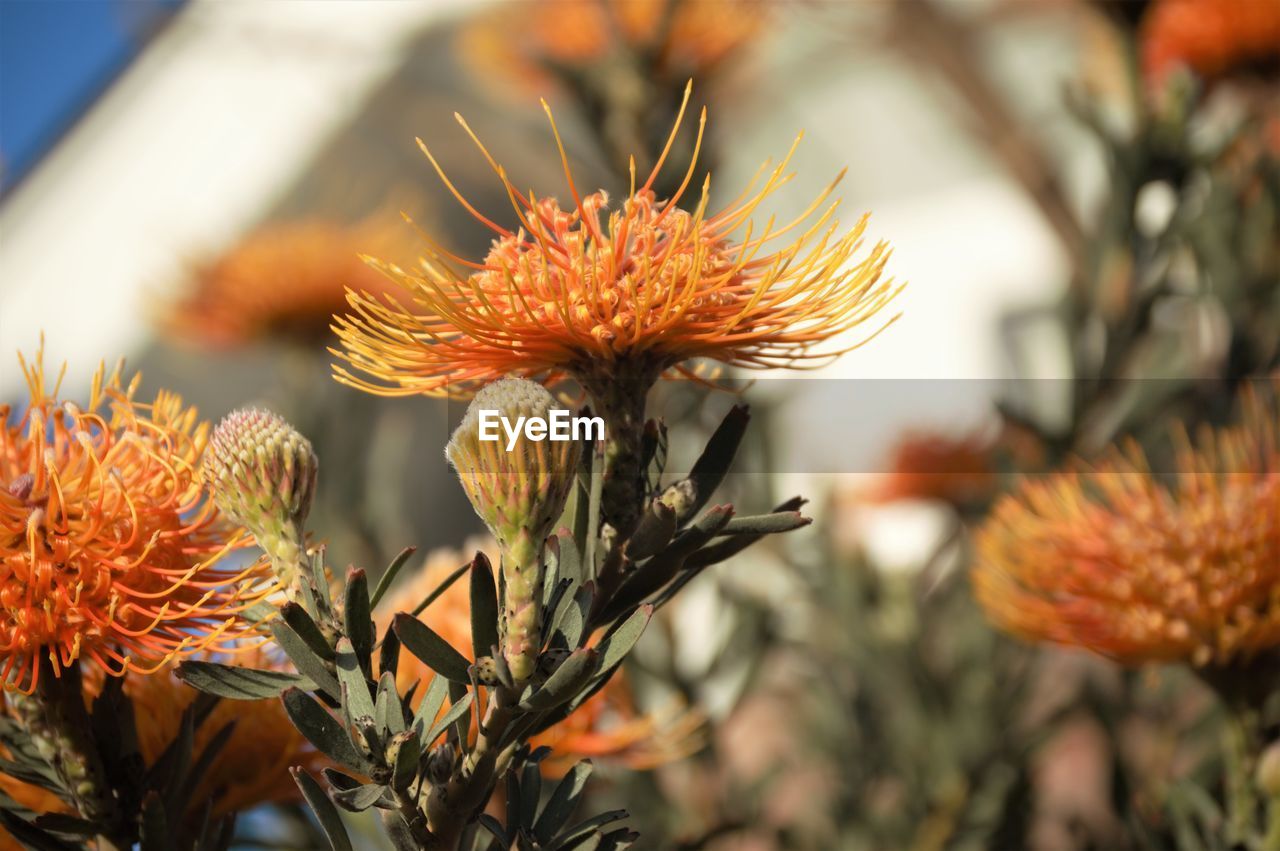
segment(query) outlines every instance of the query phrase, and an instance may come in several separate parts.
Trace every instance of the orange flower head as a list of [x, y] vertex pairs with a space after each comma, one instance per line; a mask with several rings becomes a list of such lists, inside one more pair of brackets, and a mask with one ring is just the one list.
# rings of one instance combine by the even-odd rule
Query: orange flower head
[[[413, 308], [353, 291], [348, 296], [353, 313], [335, 320], [344, 351], [333, 351], [363, 377], [339, 364], [334, 368], [338, 381], [379, 395], [463, 395], [510, 374], [550, 383], [569, 375], [590, 386], [626, 375], [641, 380], [641, 389], [667, 369], [692, 374], [685, 361], [707, 359], [742, 367], [794, 367], [841, 353], [814, 351], [817, 346], [871, 319], [899, 290], [882, 275], [889, 250], [880, 244], [856, 263], [866, 219], [842, 236], [829, 186], [793, 223], [754, 226], [749, 218], [765, 198], [791, 177], [786, 172], [795, 149], [774, 169], [763, 168], [741, 198], [717, 214], [708, 214], [709, 179], [692, 211], [677, 206], [695, 171], [691, 163], [680, 190], [667, 201], [656, 198], [651, 188], [678, 130], [680, 118], [654, 171], [638, 188], [632, 167], [631, 189], [621, 203], [611, 204], [605, 192], [580, 195], [560, 149], [573, 205], [567, 209], [554, 199], [521, 194], [477, 141], [508, 192], [519, 225], [513, 231], [482, 215], [456, 191], [425, 146], [423, 150], [464, 207], [497, 234], [487, 258], [477, 265], [433, 248], [415, 272], [380, 264], [411, 296]], [[784, 235], [789, 244], [771, 248]]]
[[1016, 493], [1003, 497], [975, 538], [976, 560], [973, 576], [977, 597], [995, 624], [1023, 638], [1083, 647], [1128, 664], [1179, 661], [1213, 669], [1246, 662], [1280, 642], [1280, 407], [1253, 390], [1243, 394], [1245, 421], [1234, 428], [1202, 432], [1195, 443], [1179, 432], [1175, 474], [1167, 485], [1160, 481], [1135, 445], [1095, 466], [1024, 482]]
[[1147, 10], [1141, 23], [1140, 38], [1142, 70], [1149, 83], [1160, 85], [1174, 69], [1184, 66], [1206, 78], [1218, 77], [1238, 67], [1260, 61], [1280, 59], [1280, 0], [1155, 0]]
[[[548, 745], [555, 751], [542, 765], [549, 773], [561, 774], [582, 758], [606, 758], [637, 769], [649, 768], [684, 757], [701, 747], [703, 719], [699, 713], [674, 707], [654, 713], [642, 713], [637, 707], [625, 678], [619, 671], [607, 685], [564, 720], [530, 740], [533, 747]], [[412, 611], [450, 574], [469, 559], [461, 551], [438, 549], [429, 554], [421, 571], [390, 594], [380, 607], [379, 628], [386, 628], [397, 611]], [[420, 619], [462, 653], [471, 659], [470, 596], [465, 576], [453, 584], [421, 614]], [[419, 696], [434, 675], [431, 669], [411, 654], [401, 652], [397, 680], [401, 692], [420, 680]], [[489, 537], [467, 541], [468, 552], [482, 551], [496, 563], [498, 556], [496, 543]]]
[[347, 287], [374, 292], [386, 291], [390, 283], [361, 260], [362, 252], [394, 252], [401, 240], [390, 237], [390, 231], [371, 222], [350, 226], [317, 218], [269, 225], [248, 234], [219, 257], [196, 267], [184, 293], [163, 305], [157, 320], [161, 329], [176, 342], [214, 348], [229, 348], [272, 338], [290, 338], [309, 342], [327, 337], [332, 314], [345, 308]]
[[767, 4], [754, 0], [523, 0], [502, 4], [479, 16], [463, 32], [463, 54], [525, 88], [546, 85], [549, 73], [588, 72], [621, 55], [645, 59], [652, 74], [675, 81], [709, 76], [767, 30]]
[[997, 483], [994, 442], [989, 435], [979, 433], [960, 437], [931, 433], [913, 433], [904, 436], [894, 448], [887, 473], [872, 495], [874, 501], [887, 502], [902, 500], [934, 500], [962, 507], [980, 503], [991, 495]]
[[220, 515], [196, 483], [196, 469], [209, 429], [176, 395], [161, 391], [151, 403], [136, 402], [139, 377], [123, 385], [119, 366], [108, 375], [99, 367], [86, 408], [58, 398], [60, 380], [49, 390], [40, 353], [31, 365], [20, 358], [30, 392], [28, 407], [15, 419], [0, 405], [0, 641], [5, 689], [34, 690], [46, 655], [54, 673], [84, 657], [111, 674], [154, 670], [171, 657], [221, 645], [254, 629], [240, 614], [274, 589], [265, 561], [242, 567], [223, 567], [222, 557], [248, 544], [246, 538]]

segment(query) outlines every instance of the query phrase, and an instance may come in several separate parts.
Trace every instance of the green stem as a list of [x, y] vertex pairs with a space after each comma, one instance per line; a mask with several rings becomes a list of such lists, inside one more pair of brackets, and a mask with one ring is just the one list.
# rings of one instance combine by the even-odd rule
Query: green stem
[[541, 541], [535, 540], [526, 529], [521, 531], [502, 555], [504, 597], [500, 624], [503, 655], [517, 688], [533, 675], [541, 643], [542, 611], [542, 592], [544, 567]]
[[583, 380], [583, 384], [606, 424], [605, 465], [601, 503], [601, 519], [615, 529], [617, 541], [622, 542], [629, 538], [640, 518], [645, 496], [644, 470], [641, 461], [646, 414], [647, 395], [658, 375], [653, 369], [642, 366], [627, 368], [619, 366], [618, 375]]
[[431, 789], [427, 803], [428, 822], [432, 838], [430, 848], [455, 849], [468, 820], [489, 798], [497, 780], [505, 769], [510, 757], [498, 749], [508, 726], [515, 716], [518, 696], [503, 686], [497, 686], [493, 690], [485, 716], [480, 725], [475, 744], [467, 754], [461, 767], [445, 785]]
[[1226, 792], [1227, 838], [1230, 843], [1245, 843], [1252, 832], [1256, 822], [1259, 803], [1254, 780], [1261, 745], [1259, 712], [1251, 707], [1241, 703], [1228, 707], [1226, 763]]

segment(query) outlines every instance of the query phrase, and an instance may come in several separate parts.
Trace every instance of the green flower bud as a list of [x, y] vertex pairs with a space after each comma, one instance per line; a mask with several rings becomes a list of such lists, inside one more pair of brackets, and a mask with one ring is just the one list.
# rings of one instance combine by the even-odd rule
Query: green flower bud
[[203, 458], [203, 474], [212, 492], [214, 502], [223, 513], [247, 528], [270, 558], [278, 577], [287, 584], [294, 580], [305, 556], [304, 524], [312, 502], [318, 473], [318, 462], [309, 441], [279, 415], [258, 409], [240, 409], [228, 414], [215, 429]]
[[[532, 439], [522, 430], [513, 437], [506, 429], [534, 419], [549, 421], [557, 408], [554, 397], [541, 385], [527, 380], [505, 379], [486, 386], [477, 394], [446, 448], [446, 456], [457, 472], [467, 496], [501, 546], [504, 596], [500, 622], [503, 656], [517, 684], [532, 676], [541, 636], [543, 561], [543, 544], [560, 516], [575, 480], [581, 446], [577, 440]], [[498, 439], [482, 439], [482, 417], [487, 424], [485, 435]], [[494, 413], [507, 424], [498, 428]]]

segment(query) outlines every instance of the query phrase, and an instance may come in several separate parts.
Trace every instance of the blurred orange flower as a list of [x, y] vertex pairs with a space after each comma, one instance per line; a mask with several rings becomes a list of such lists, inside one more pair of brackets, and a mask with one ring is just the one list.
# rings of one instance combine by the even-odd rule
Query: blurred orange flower
[[[636, 706], [629, 685], [620, 671], [607, 685], [563, 721], [531, 739], [531, 747], [550, 746], [554, 754], [541, 764], [551, 774], [561, 774], [582, 758], [607, 758], [636, 769], [645, 769], [682, 758], [701, 748], [703, 719], [700, 713], [674, 708], [664, 712], [644, 714]], [[470, 556], [448, 548], [430, 552], [422, 569], [412, 579], [399, 586], [380, 607], [379, 627], [384, 630], [397, 612], [413, 610], [451, 573], [469, 560]], [[420, 619], [470, 659], [472, 655], [469, 586], [464, 575], [423, 611]], [[420, 680], [419, 696], [435, 674], [412, 654], [402, 651], [396, 680], [401, 692]], [[496, 563], [498, 552], [493, 539], [472, 539], [466, 543], [466, 553], [483, 552]]]
[[[625, 374], [644, 388], [669, 368], [690, 375], [684, 361], [703, 358], [743, 367], [794, 367], [838, 355], [842, 350], [815, 352], [813, 348], [871, 319], [900, 289], [882, 275], [889, 251], [882, 243], [857, 262], [866, 218], [842, 235], [830, 186], [798, 218], [786, 225], [753, 226], [749, 218], [766, 197], [787, 181], [792, 152], [774, 169], [763, 168], [738, 200], [716, 215], [707, 214], [709, 178], [692, 213], [676, 206], [693, 176], [693, 165], [673, 198], [659, 201], [651, 190], [666, 153], [644, 184], [637, 187], [633, 171], [629, 196], [611, 208], [606, 193], [579, 194], [560, 148], [574, 205], [566, 211], [553, 199], [519, 193], [496, 162], [489, 160], [509, 194], [519, 225], [515, 232], [483, 216], [443, 178], [465, 208], [497, 235], [489, 255], [479, 265], [434, 249], [413, 273], [388, 264], [385, 268], [413, 298], [413, 309], [351, 291], [352, 313], [335, 321], [345, 351], [333, 352], [366, 378], [335, 364], [338, 381], [380, 395], [469, 393], [500, 377], [519, 376], [553, 382], [569, 374], [586, 385], [614, 382]], [[787, 246], [771, 250], [774, 240], [799, 230]]]
[[975, 591], [994, 624], [1021, 637], [1083, 647], [1128, 664], [1181, 660], [1198, 667], [1228, 665], [1280, 645], [1280, 467], [1280, 404], [1252, 388], [1243, 395], [1244, 421], [1237, 427], [1201, 433], [1195, 442], [1179, 432], [1175, 476], [1167, 486], [1153, 473], [1143, 453], [1134, 444], [1093, 467], [1026, 481], [1017, 492], [1002, 499], [976, 537]]
[[981, 503], [991, 495], [997, 485], [997, 473], [995, 461], [995, 443], [989, 435], [980, 433], [957, 437], [941, 433], [917, 432], [905, 435], [893, 449], [887, 472], [871, 494], [873, 501], [890, 502], [901, 500], [935, 500], [962, 507]]
[[19, 357], [31, 395], [26, 409], [14, 420], [7, 406], [0, 406], [0, 648], [5, 688], [32, 691], [38, 683], [41, 659], [47, 658], [53, 674], [85, 657], [110, 674], [158, 669], [166, 659], [230, 642], [253, 627], [237, 615], [273, 590], [268, 567], [262, 560], [239, 567], [218, 566], [223, 557], [249, 543], [203, 496], [195, 472], [209, 429], [177, 395], [161, 391], [150, 404], [135, 401], [139, 377], [123, 385], [119, 366], [109, 374], [98, 368], [86, 408], [58, 398], [60, 378], [49, 388], [40, 352], [31, 365]]
[[1242, 65], [1270, 58], [1280, 58], [1280, 0], [1155, 0], [1147, 10], [1141, 23], [1140, 38], [1142, 69], [1147, 81], [1158, 85], [1177, 67], [1184, 66], [1207, 78], [1213, 78]]
[[680, 85], [689, 78], [704, 79], [765, 31], [768, 5], [760, 0], [525, 0], [500, 4], [480, 15], [463, 32], [462, 53], [486, 70], [496, 70], [504, 77], [530, 89], [545, 88], [548, 73], [586, 72], [622, 55], [643, 58], [651, 74]]
[[349, 226], [319, 218], [267, 225], [247, 235], [215, 260], [198, 265], [184, 293], [162, 307], [157, 324], [175, 342], [213, 347], [232, 347], [274, 337], [320, 340], [328, 335], [332, 314], [345, 308], [347, 287], [360, 292], [382, 293], [392, 286], [386, 277], [363, 262], [361, 254], [394, 252], [403, 242], [400, 227], [390, 229], [373, 221]]

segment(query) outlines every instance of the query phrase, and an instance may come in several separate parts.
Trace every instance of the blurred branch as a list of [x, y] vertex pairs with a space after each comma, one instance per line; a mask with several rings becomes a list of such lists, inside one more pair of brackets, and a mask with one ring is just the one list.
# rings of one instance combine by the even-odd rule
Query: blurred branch
[[1001, 161], [1010, 175], [1024, 187], [1069, 254], [1073, 269], [1079, 269], [1084, 253], [1084, 237], [1081, 226], [1069, 204], [1047, 154], [1009, 108], [1006, 100], [983, 71], [978, 35], [972, 26], [938, 7], [934, 0], [900, 0], [890, 5], [889, 42], [922, 66], [935, 70], [967, 106], [973, 119], [972, 129], [995, 156]]

